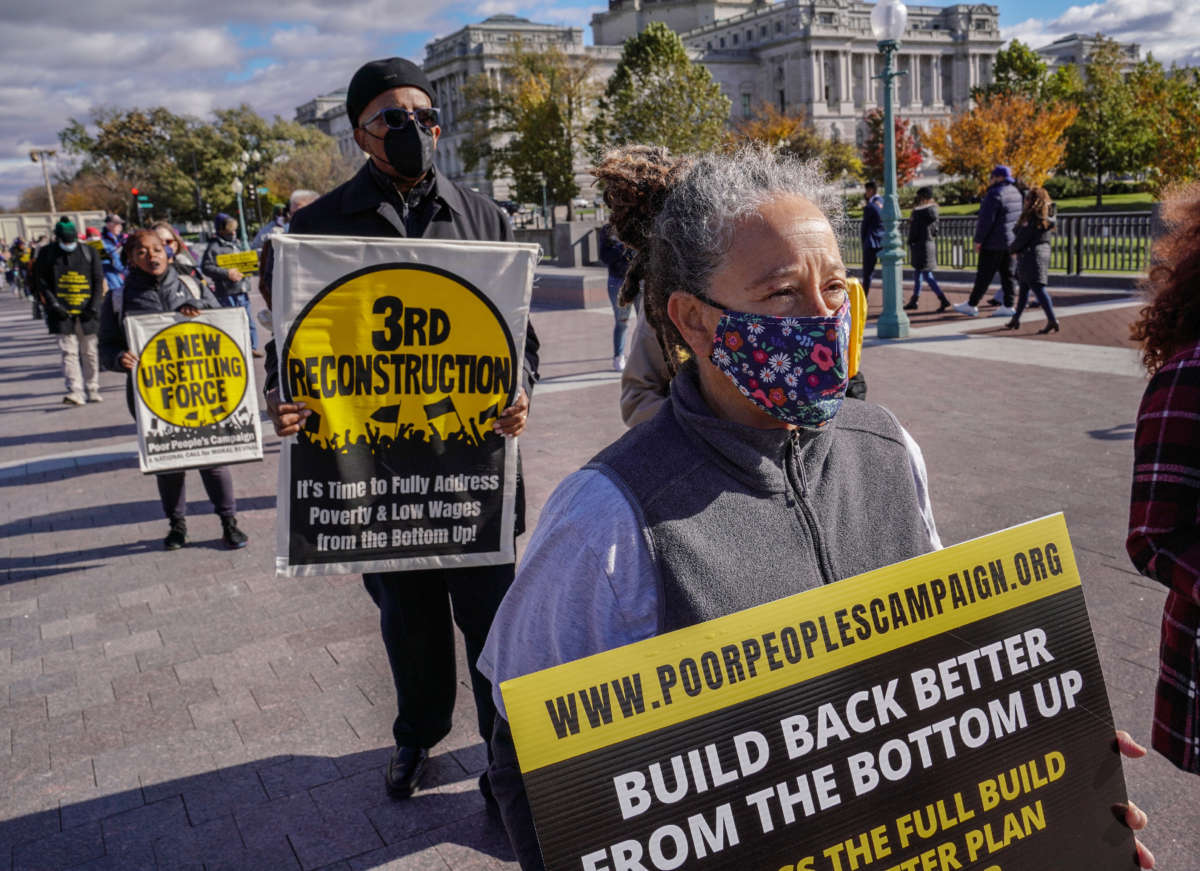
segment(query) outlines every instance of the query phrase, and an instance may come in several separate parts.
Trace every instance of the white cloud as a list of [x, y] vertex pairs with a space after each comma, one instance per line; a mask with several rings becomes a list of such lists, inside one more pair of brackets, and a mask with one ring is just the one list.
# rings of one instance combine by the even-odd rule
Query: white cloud
[[1098, 32], [1122, 42], [1138, 43], [1143, 56], [1150, 53], [1163, 62], [1190, 65], [1200, 65], [1200, 16], [1196, 15], [1195, 0], [1102, 0], [1102, 2], [1070, 7], [1055, 19], [1029, 19], [1001, 30], [1005, 39], [1019, 39], [1036, 49], [1070, 33], [1094, 34]]
[[165, 106], [177, 113], [205, 117], [214, 109], [247, 103], [264, 116], [293, 118], [295, 107], [318, 95], [345, 86], [355, 68], [370, 58], [399, 55], [421, 62], [428, 41], [501, 11], [542, 22], [587, 27], [592, 14], [606, 7], [573, 0], [453, 0], [437, 4], [422, 0], [275, 0], [248, 3], [243, 0], [101, 0], [92, 4], [68, 0], [42, 0], [34, 3], [4, 3], [4, 50], [0, 54], [0, 203], [12, 207], [22, 189], [41, 183], [40, 169], [28, 160], [29, 143], [51, 148], [70, 118], [87, 120], [94, 109]]

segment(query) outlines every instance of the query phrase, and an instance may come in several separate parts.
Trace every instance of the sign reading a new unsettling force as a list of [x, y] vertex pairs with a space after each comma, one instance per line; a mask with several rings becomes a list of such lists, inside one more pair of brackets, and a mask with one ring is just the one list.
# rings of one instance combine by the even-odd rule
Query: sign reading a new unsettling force
[[507, 682], [502, 690], [546, 865], [550, 871], [671, 871], [690, 867], [744, 871], [1028, 871], [1104, 871], [1134, 868], [1132, 835], [1111, 810], [1125, 795], [1114, 729], [1063, 515], [1055, 515], [832, 585]]
[[278, 505], [277, 572], [291, 575], [417, 569], [512, 562], [517, 445], [491, 429], [501, 411], [515, 400], [522, 381], [523, 349], [537, 245], [281, 235], [272, 238], [275, 256], [273, 294], [277, 336], [282, 336], [279, 364], [282, 397], [312, 409], [303, 431], [286, 441], [281, 454]]
[[141, 472], [154, 472], [258, 460], [262, 458], [261, 434], [253, 367], [250, 363], [248, 320], [243, 309], [204, 310], [194, 318], [172, 313], [131, 316], [124, 320], [129, 347], [139, 359], [133, 377]]

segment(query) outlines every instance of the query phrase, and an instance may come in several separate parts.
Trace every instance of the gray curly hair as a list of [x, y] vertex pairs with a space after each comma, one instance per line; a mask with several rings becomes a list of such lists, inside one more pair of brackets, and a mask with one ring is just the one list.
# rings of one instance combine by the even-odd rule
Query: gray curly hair
[[608, 152], [592, 172], [604, 185], [604, 195], [616, 236], [635, 252], [621, 294], [621, 302], [628, 305], [642, 287], [647, 320], [655, 329], [671, 373], [691, 354], [666, 312], [667, 301], [673, 291], [685, 291], [707, 300], [711, 276], [727, 255], [737, 224], [780, 195], [798, 195], [817, 205], [837, 233], [844, 220], [841, 197], [816, 161], [805, 162], [758, 146], [745, 146], [733, 152], [673, 157], [662, 147], [629, 146]]

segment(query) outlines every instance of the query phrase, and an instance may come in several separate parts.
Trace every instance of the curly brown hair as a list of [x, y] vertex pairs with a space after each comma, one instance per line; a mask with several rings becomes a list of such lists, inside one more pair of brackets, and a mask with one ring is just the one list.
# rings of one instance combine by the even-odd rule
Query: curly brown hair
[[1177, 190], [1163, 201], [1163, 219], [1168, 231], [1153, 245], [1152, 266], [1141, 287], [1152, 297], [1131, 328], [1131, 338], [1142, 345], [1142, 361], [1149, 373], [1154, 374], [1180, 350], [1200, 340], [1200, 183]]

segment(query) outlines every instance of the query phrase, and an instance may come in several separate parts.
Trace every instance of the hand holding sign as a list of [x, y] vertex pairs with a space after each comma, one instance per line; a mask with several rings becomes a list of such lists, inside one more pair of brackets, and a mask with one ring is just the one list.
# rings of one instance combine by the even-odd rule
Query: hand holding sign
[[312, 414], [312, 410], [306, 407], [305, 403], [300, 401], [290, 402], [281, 402], [279, 390], [275, 388], [266, 394], [267, 413], [274, 425], [276, 434], [281, 437], [293, 435], [299, 432], [305, 420]]
[[525, 429], [528, 416], [529, 400], [525, 391], [522, 387], [515, 403], [504, 410], [493, 425], [493, 429], [496, 433], [508, 437], [515, 437], [520, 435]]

